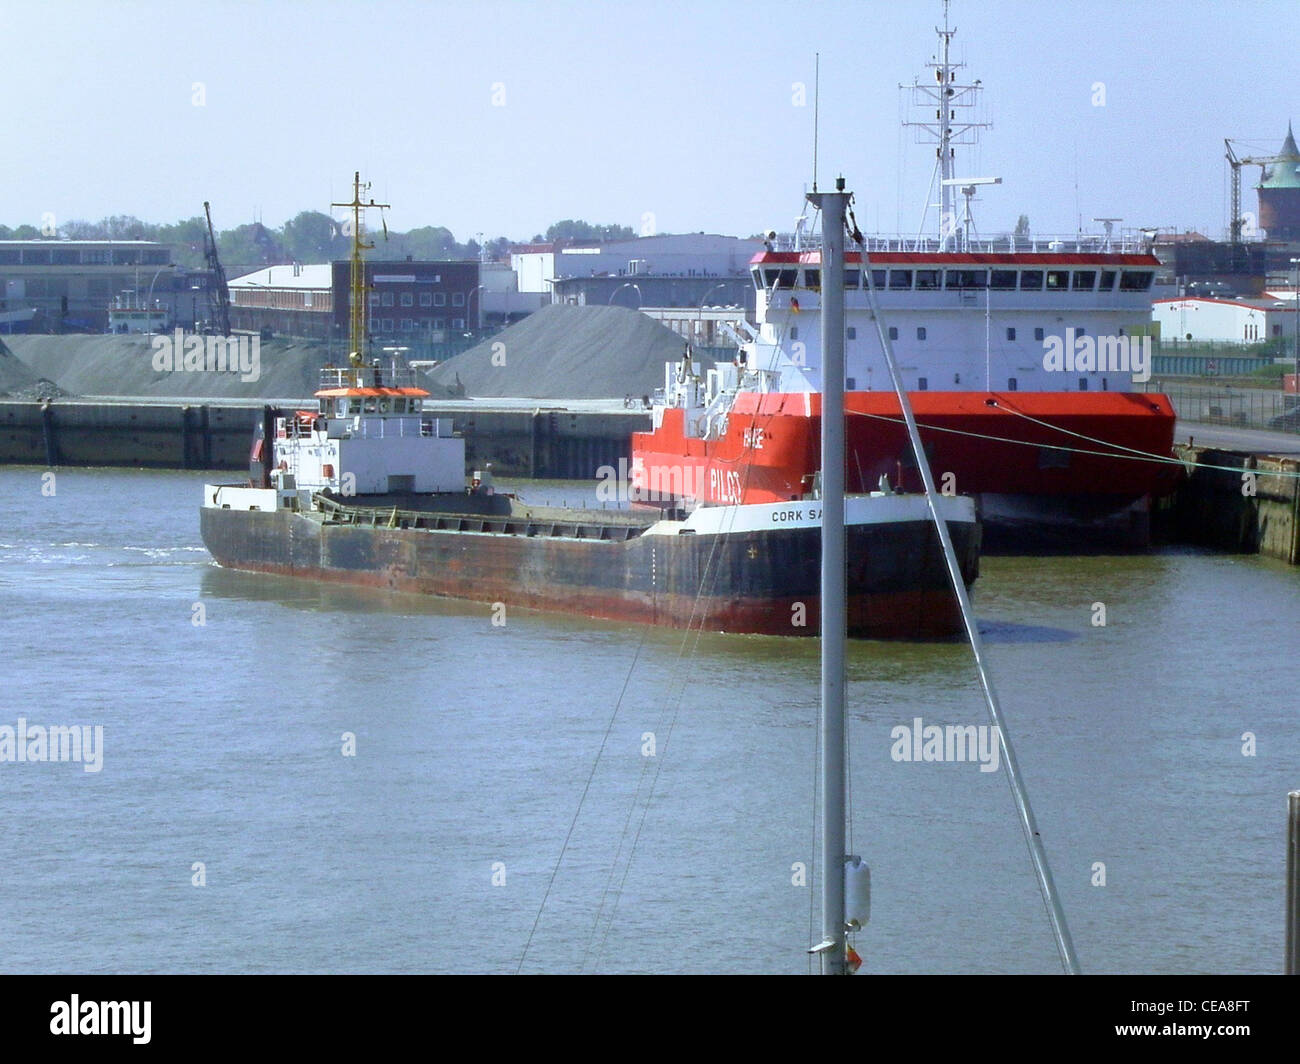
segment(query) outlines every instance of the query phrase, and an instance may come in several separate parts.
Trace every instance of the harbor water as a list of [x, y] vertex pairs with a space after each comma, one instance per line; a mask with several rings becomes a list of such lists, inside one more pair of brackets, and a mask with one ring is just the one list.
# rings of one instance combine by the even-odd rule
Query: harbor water
[[[5, 874], [0, 879], [5, 969], [18, 972], [805, 972], [814, 936], [817, 641], [693, 634], [220, 571], [198, 539], [202, 473], [6, 468], [0, 470], [0, 639], [6, 727], [101, 726], [100, 762], [0, 759]], [[1263, 559], [1170, 549], [1139, 556], [985, 558], [973, 596], [997, 685], [1085, 972], [1280, 972], [1284, 937], [1285, 794], [1300, 785], [1300, 660], [1288, 641], [1300, 622], [1300, 571]], [[977, 760], [912, 760], [926, 727], [986, 723], [969, 649], [962, 643], [856, 643], [848, 649], [852, 849], [872, 865], [872, 918], [855, 942], [869, 973], [1059, 972], [1060, 967], [1004, 774]], [[524, 485], [521, 490], [576, 503], [584, 486]]]

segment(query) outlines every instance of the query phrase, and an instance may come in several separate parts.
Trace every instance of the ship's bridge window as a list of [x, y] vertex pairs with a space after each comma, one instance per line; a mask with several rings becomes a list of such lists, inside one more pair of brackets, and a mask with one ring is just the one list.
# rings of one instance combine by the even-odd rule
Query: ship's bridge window
[[902, 269], [894, 269], [889, 271], [889, 288], [892, 290], [910, 290], [912, 286], [912, 275], [913, 271]]
[[390, 400], [386, 399], [380, 399], [378, 403], [378, 413], [385, 414], [390, 411]]
[[1020, 276], [1020, 291], [1041, 291], [1043, 287], [1044, 272], [1040, 270], [1023, 270]]
[[805, 271], [805, 286], [810, 289], [815, 290], [820, 290], [820, 270], [816, 269], [809, 269]]
[[1120, 285], [1120, 291], [1148, 291], [1152, 282], [1153, 272], [1149, 270], [1125, 270], [1121, 278]]
[[844, 272], [844, 287], [847, 289], [857, 289], [860, 285], [860, 269], [850, 269], [846, 268]]
[[886, 271], [883, 269], [873, 269], [871, 272], [871, 285], [877, 289], [882, 289], [886, 287]]
[[1015, 290], [1017, 283], [1017, 272], [1013, 270], [996, 270], [991, 270], [990, 288], [997, 290]]
[[945, 289], [959, 289], [982, 288], [987, 287], [987, 270], [971, 270], [961, 269], [959, 270], [947, 270], [945, 277]]
[[1067, 290], [1069, 286], [1069, 271], [1065, 270], [1048, 270], [1046, 278], [1047, 283], [1046, 286], [1048, 290]]
[[771, 288], [792, 289], [795, 285], [798, 271], [794, 269], [769, 269], [765, 271], [766, 287]]
[[363, 408], [363, 412], [367, 414], [371, 414], [375, 413], [376, 407], [376, 400], [373, 398], [368, 398], [364, 400]]
[[330, 401], [326, 398], [318, 398], [318, 413], [326, 416], [329, 412]]
[[764, 288], [761, 271], [756, 268], [751, 271], [751, 275], [756, 289], [760, 290]]
[[1073, 277], [1073, 289], [1077, 291], [1091, 291], [1094, 289], [1096, 277], [1096, 271], [1075, 271]]
[[939, 288], [939, 271], [936, 269], [919, 269], [916, 271], [915, 286], [917, 290], [934, 290]]
[[1100, 283], [1099, 290], [1103, 292], [1108, 292], [1113, 291], [1117, 272], [1113, 270], [1102, 270], [1100, 276]]

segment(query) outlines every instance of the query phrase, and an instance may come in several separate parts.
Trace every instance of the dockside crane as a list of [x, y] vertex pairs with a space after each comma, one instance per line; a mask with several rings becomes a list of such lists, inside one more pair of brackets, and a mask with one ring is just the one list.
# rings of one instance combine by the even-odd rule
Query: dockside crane
[[1230, 216], [1230, 244], [1235, 245], [1241, 244], [1241, 234], [1244, 221], [1241, 210], [1241, 167], [1247, 165], [1257, 165], [1264, 167], [1286, 160], [1286, 156], [1262, 156], [1238, 158], [1232, 148], [1233, 141], [1225, 138], [1226, 159], [1231, 169]]
[[210, 211], [210, 203], [205, 200], [204, 205], [207, 227], [207, 238], [205, 242], [205, 259], [209, 273], [208, 286], [210, 310], [220, 335], [231, 336], [230, 300], [229, 289], [225, 272], [219, 260], [216, 241]]

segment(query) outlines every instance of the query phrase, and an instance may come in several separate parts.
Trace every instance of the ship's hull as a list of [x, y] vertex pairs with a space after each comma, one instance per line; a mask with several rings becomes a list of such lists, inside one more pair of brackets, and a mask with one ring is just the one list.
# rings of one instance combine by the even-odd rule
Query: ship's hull
[[[1036, 526], [1085, 529], [1113, 525], [1141, 539], [1146, 523], [1132, 518], [1135, 505], [1145, 513], [1146, 500], [1169, 493], [1176, 483], [1177, 467], [1141, 457], [1171, 458], [1175, 415], [1166, 396], [1134, 393], [1051, 393], [919, 392], [909, 395], [936, 482], [944, 489], [981, 497], [986, 523], [1019, 532]], [[654, 502], [680, 497], [718, 503], [756, 503], [796, 497], [807, 490], [820, 461], [820, 393], [741, 393], [727, 418], [725, 431], [716, 439], [692, 438], [685, 433], [683, 410], [667, 407], [656, 430], [633, 436], [633, 497]], [[885, 475], [894, 487], [916, 492], [921, 486], [896, 395], [884, 392], [854, 392], [846, 395], [846, 481], [850, 491], [871, 491]]]
[[[778, 635], [819, 634], [820, 527], [806, 520], [817, 504], [792, 504], [787, 508], [763, 508], [730, 521], [723, 515], [697, 532], [664, 534], [664, 524], [615, 531], [628, 539], [602, 539], [556, 522], [507, 525], [506, 520], [466, 522], [420, 518], [427, 527], [384, 527], [284, 509], [201, 508], [201, 537], [218, 563], [229, 568], [502, 604], [506, 611], [519, 608], [701, 630]], [[847, 593], [850, 636], [876, 638], [934, 638], [960, 632], [961, 618], [933, 525], [924, 518], [924, 499], [884, 497], [875, 509], [893, 508], [879, 519], [850, 523], [846, 530], [849, 559]], [[948, 525], [967, 585], [978, 573], [979, 525], [975, 520], [949, 520]]]

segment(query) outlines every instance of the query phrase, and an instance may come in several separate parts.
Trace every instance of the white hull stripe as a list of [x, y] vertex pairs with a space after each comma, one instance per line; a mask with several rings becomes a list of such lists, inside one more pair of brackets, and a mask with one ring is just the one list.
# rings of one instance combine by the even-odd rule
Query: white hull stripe
[[[710, 535], [766, 531], [795, 528], [821, 528], [821, 501], [809, 501], [699, 507], [684, 521], [660, 521], [650, 528], [645, 535], [672, 535], [687, 533]], [[932, 520], [925, 497], [919, 494], [874, 494], [845, 496], [845, 523], [849, 526], [924, 521]], [[975, 504], [971, 498], [962, 496], [940, 496], [938, 500], [940, 513], [947, 522], [975, 522]]]

